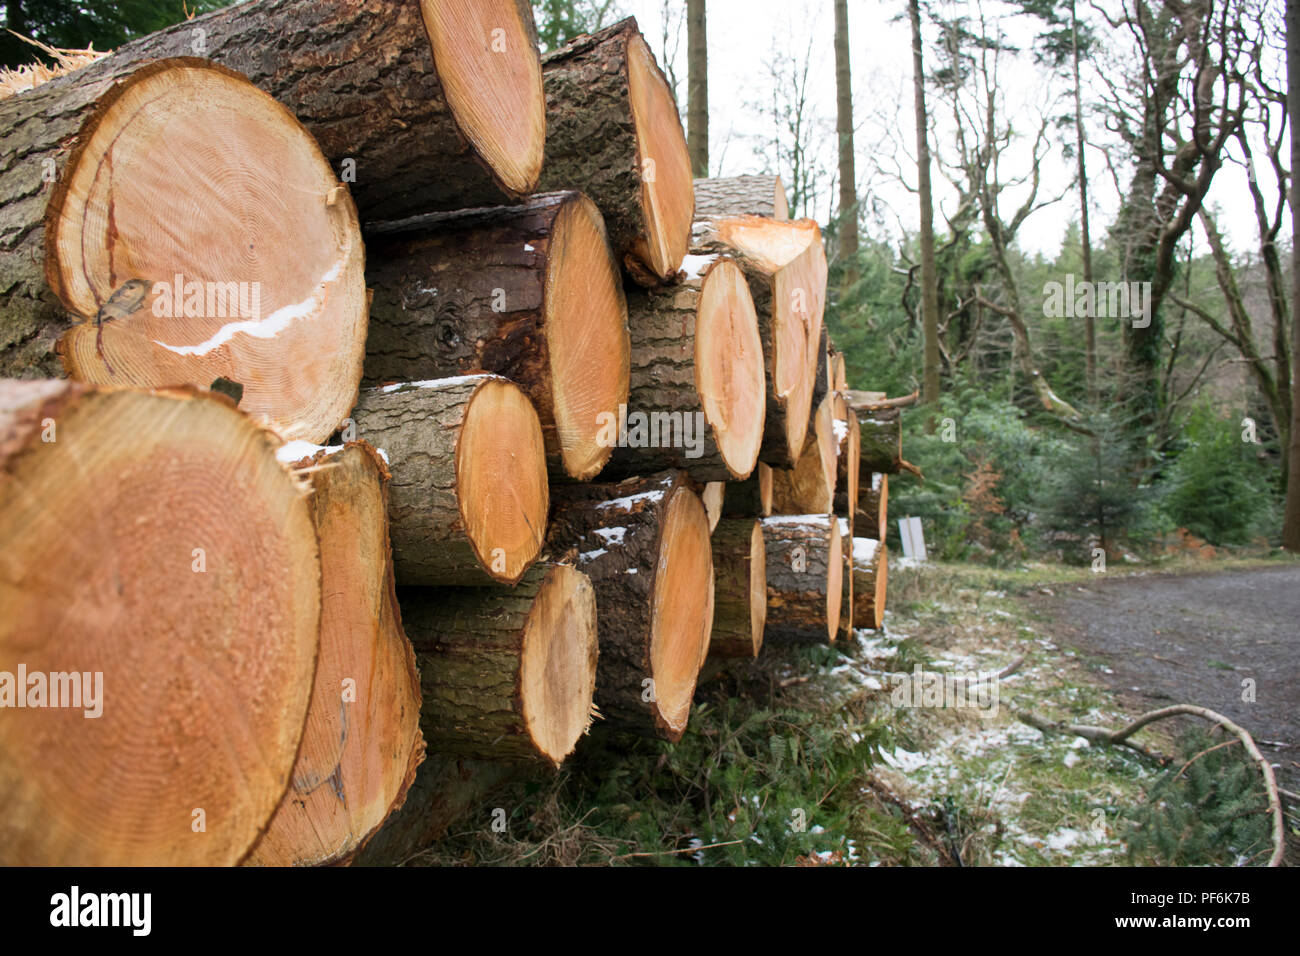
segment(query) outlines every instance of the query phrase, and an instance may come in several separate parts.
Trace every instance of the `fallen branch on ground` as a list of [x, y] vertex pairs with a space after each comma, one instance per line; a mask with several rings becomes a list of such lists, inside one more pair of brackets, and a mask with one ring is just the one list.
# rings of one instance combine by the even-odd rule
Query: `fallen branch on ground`
[[[1273, 851], [1267, 865], [1274, 868], [1281, 865], [1285, 848], [1284, 819], [1279, 790], [1271, 764], [1264, 758], [1250, 734], [1244, 729], [1223, 715], [1204, 707], [1192, 705], [1175, 705], [1145, 713], [1118, 731], [1111, 731], [1098, 727], [1051, 722], [1029, 712], [1015, 711], [1017, 719], [1044, 732], [1060, 732], [1082, 737], [1090, 742], [1127, 747], [1150, 757], [1157, 756], [1129, 741], [1130, 737], [1145, 726], [1166, 718], [1181, 715], [1196, 716], [1217, 724], [1237, 737], [1249, 755], [1259, 766], [1264, 780], [1270, 812], [1273, 818]], [[1167, 758], [1159, 758], [1163, 764], [1167, 762]]]

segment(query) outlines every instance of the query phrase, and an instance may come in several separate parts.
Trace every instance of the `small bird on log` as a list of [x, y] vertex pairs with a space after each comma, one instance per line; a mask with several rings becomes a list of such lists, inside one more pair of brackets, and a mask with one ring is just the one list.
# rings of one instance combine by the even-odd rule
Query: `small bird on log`
[[150, 284], [144, 279], [134, 278], [126, 282], [113, 292], [97, 313], [95, 319], [96, 329], [96, 352], [104, 363], [110, 374], [115, 374], [102, 349], [104, 323], [116, 319], [124, 318], [136, 312], [144, 303]]

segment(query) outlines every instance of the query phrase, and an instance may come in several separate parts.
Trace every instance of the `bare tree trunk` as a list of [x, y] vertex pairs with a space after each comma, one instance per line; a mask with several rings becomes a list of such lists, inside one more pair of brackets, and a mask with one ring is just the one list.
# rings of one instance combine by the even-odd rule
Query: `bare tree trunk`
[[847, 0], [835, 0], [835, 35], [834, 39], [837, 99], [837, 127], [839, 150], [839, 258], [847, 264], [842, 283], [847, 287], [857, 282], [858, 272], [853, 262], [858, 250], [858, 218], [854, 153], [854, 133], [852, 103], [851, 72]]
[[933, 206], [930, 175], [931, 160], [928, 140], [919, 0], [909, 0], [913, 50], [915, 122], [916, 129], [920, 218], [922, 314], [924, 340], [924, 368], [922, 402], [927, 405], [938, 401], [940, 387], [940, 357], [938, 345], [938, 316], [937, 281], [933, 227]]
[[[1090, 235], [1085, 148], [1085, 137], [1082, 116], [1081, 91], [1077, 29], [1078, 25], [1075, 2], [1071, 0], [1070, 8], [1071, 26], [1071, 46], [1073, 73], [1074, 112], [1081, 221], [1081, 252], [1084, 281], [1090, 285], [1092, 281], [1092, 255]], [[1095, 320], [1092, 311], [1088, 309], [1085, 319], [1085, 331], [1086, 385], [1089, 405], [1095, 407], [1097, 403], [1096, 374], [1096, 347]]]
[[706, 0], [687, 0], [688, 63], [688, 147], [693, 175], [700, 178], [709, 176], [709, 152], [706, 5]]
[[[1292, 329], [1293, 341], [1292, 356], [1295, 363], [1292, 379], [1292, 423], [1288, 458], [1289, 470], [1282, 541], [1285, 548], [1300, 552], [1300, 320], [1297, 316], [1297, 307], [1300, 303], [1300, 245], [1292, 240]], [[1300, 120], [1300, 0], [1287, 0], [1286, 12], [1288, 99], [1288, 112], [1291, 124], [1292, 171], [1300, 171], [1300, 135], [1295, 127]], [[1293, 175], [1291, 205], [1293, 236], [1300, 235], [1300, 205], [1297, 201], [1297, 182], [1300, 178]]]

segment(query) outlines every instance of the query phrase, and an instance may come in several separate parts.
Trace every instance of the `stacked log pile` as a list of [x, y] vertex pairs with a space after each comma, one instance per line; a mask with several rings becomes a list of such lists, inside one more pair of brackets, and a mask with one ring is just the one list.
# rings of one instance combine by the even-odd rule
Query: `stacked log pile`
[[851, 392], [823, 320], [828, 264], [817, 223], [789, 219], [782, 184], [770, 175], [693, 181], [673, 93], [631, 18], [541, 58], [527, 2], [262, 0], [191, 19], [0, 104], [0, 204], [0, 801], [0, 864], [314, 864], [402, 862], [517, 768], [558, 768], [594, 724], [679, 741], [705, 659], [752, 660], [769, 646], [850, 639], [856, 627], [879, 627], [884, 608], [887, 476], [902, 468], [898, 409]]

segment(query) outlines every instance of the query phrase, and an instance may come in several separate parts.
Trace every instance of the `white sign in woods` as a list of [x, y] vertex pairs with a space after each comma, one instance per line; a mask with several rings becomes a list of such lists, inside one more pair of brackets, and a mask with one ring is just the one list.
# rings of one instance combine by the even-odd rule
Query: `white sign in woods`
[[898, 519], [899, 528], [905, 559], [924, 563], [927, 559], [927, 553], [920, 517], [905, 517]]

